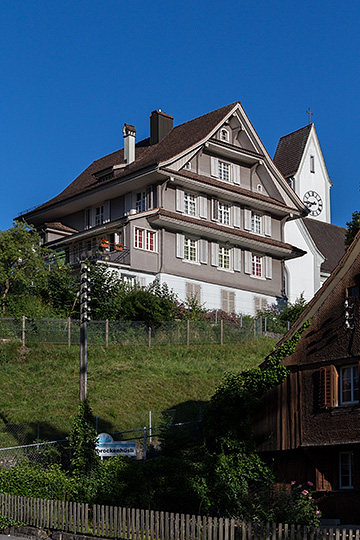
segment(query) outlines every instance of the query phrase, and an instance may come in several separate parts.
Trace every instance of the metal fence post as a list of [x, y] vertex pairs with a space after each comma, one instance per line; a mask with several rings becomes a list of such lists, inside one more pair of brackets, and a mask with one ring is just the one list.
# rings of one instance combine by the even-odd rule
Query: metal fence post
[[190, 341], [190, 321], [188, 318], [187, 323], [187, 344], [189, 347]]
[[105, 324], [105, 335], [106, 347], [108, 347], [109, 343], [109, 321], [110, 320], [106, 319]]
[[22, 319], [22, 345], [25, 346], [25, 324], [26, 318], [23, 314]]
[[146, 460], [146, 454], [147, 438], [147, 428], [145, 425], [144, 430], [144, 444], [143, 459]]
[[69, 316], [68, 321], [68, 347], [72, 346], [71, 345], [71, 319]]
[[149, 411], [149, 441], [151, 445], [152, 442], [152, 411]]
[[223, 345], [223, 322], [224, 322], [222, 318], [220, 321], [220, 344]]
[[151, 327], [148, 327], [148, 346], [150, 349], [151, 345], [151, 337], [152, 339]]

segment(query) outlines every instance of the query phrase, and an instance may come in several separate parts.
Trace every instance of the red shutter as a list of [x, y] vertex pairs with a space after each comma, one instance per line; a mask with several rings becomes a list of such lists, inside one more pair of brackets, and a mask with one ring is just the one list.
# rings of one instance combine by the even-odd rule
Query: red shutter
[[332, 365], [328, 365], [320, 369], [320, 381], [319, 404], [320, 408], [330, 408], [334, 407], [338, 405], [338, 374], [336, 368]]

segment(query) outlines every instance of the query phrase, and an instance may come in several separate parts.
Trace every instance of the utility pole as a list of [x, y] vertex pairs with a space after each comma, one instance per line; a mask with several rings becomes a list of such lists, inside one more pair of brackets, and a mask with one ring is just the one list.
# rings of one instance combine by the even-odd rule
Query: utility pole
[[80, 277], [81, 275], [80, 296], [80, 378], [79, 382], [80, 390], [80, 401], [85, 401], [87, 397], [87, 321], [91, 319], [89, 315], [90, 309], [88, 304], [90, 301], [90, 286], [88, 272], [89, 268], [85, 262], [81, 262]]

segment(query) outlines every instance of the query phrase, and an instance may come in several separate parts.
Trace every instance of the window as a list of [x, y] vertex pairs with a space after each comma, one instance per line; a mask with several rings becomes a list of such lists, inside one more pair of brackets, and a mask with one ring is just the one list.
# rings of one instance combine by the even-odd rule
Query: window
[[227, 204], [220, 202], [218, 204], [218, 217], [219, 223], [226, 225], [230, 225], [230, 206]]
[[359, 403], [359, 369], [357, 364], [352, 366], [347, 366], [340, 369], [340, 403], [343, 405]]
[[184, 193], [184, 213], [195, 216], [196, 214], [196, 195], [191, 193], [185, 192]]
[[149, 251], [155, 252], [157, 248], [156, 247], [156, 232], [147, 229], [135, 228], [134, 231], [134, 247], [139, 249], [143, 249]]
[[255, 277], [262, 277], [262, 257], [253, 254], [252, 257], [252, 264], [251, 275]]
[[294, 190], [295, 190], [295, 178], [293, 177], [290, 177], [286, 178], [286, 180], [289, 186]]
[[146, 191], [142, 191], [142, 192], [136, 194], [136, 213], [138, 213], [142, 212], [146, 210]]
[[218, 178], [225, 181], [229, 182], [230, 180], [230, 164], [219, 160], [218, 163]]
[[349, 451], [347, 452], [340, 452], [339, 457], [339, 485], [340, 489], [353, 489], [353, 452]]
[[315, 173], [315, 158], [312, 154], [310, 157], [310, 171], [311, 173]]
[[228, 270], [231, 268], [230, 261], [230, 248], [225, 247], [223, 246], [219, 246], [219, 262], [218, 267], [224, 269]]
[[220, 140], [222, 141], [229, 142], [230, 137], [229, 136], [229, 132], [226, 128], [222, 128], [220, 131]]
[[188, 237], [184, 237], [184, 260], [186, 260], [192, 262], [197, 262], [197, 244], [196, 240], [194, 240]]
[[252, 211], [251, 216], [251, 231], [257, 234], [261, 234], [262, 232], [262, 215], [256, 212]]
[[102, 205], [100, 206], [95, 208], [95, 226], [97, 226], [103, 223], [104, 221], [104, 206]]

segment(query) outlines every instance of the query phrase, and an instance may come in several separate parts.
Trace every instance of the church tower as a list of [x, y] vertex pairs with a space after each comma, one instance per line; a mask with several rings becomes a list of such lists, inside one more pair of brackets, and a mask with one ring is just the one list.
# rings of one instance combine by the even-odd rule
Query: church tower
[[273, 161], [277, 167], [300, 198], [310, 211], [308, 217], [327, 223], [331, 223], [330, 204], [330, 189], [332, 185], [328, 173], [314, 124], [310, 124], [300, 129], [282, 137], [279, 141]]

